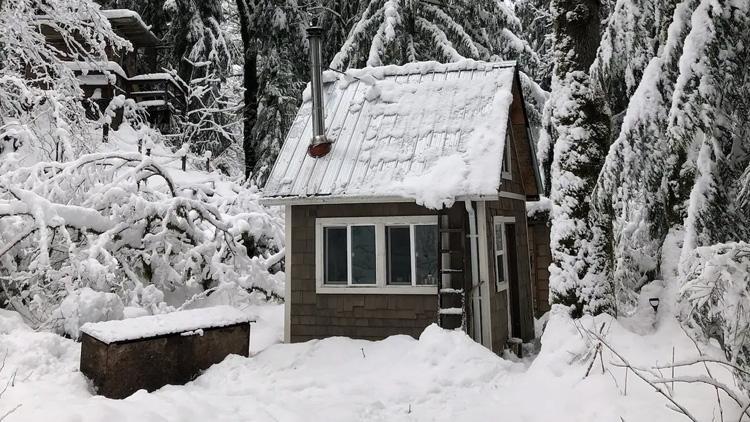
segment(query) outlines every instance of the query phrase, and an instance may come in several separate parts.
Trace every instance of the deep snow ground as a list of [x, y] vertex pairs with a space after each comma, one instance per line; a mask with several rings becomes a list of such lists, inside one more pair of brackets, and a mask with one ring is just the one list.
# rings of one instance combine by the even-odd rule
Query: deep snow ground
[[[682, 421], [688, 419], [666, 408], [666, 401], [630, 373], [626, 396], [624, 392], [624, 369], [612, 366], [613, 354], [604, 352], [604, 375], [598, 358], [589, 377], [583, 378], [590, 361], [579, 357], [590, 349], [580, 334], [583, 327], [593, 328], [605, 323], [608, 342], [636, 365], [649, 366], [670, 361], [673, 345], [678, 360], [696, 356], [695, 347], [665, 306], [663, 316], [657, 319], [648, 307], [629, 320], [616, 321], [605, 315], [575, 323], [560, 312], [553, 312], [544, 335], [540, 354], [533, 360], [513, 362], [499, 358], [459, 332], [448, 332], [431, 325], [418, 340], [399, 335], [377, 342], [335, 338], [298, 344], [278, 344], [283, 326], [283, 306], [271, 305], [246, 308], [258, 321], [252, 329], [251, 358], [230, 357], [185, 386], [168, 386], [150, 394], [142, 391], [122, 401], [93, 396], [86, 379], [78, 372], [79, 344], [56, 335], [29, 330], [13, 312], [0, 311], [0, 353], [6, 353], [5, 366], [0, 373], [0, 390], [14, 373], [15, 380], [0, 399], [0, 415], [21, 405], [6, 421], [342, 421], [447, 420], [476, 421], [493, 420], [516, 421]], [[714, 389], [698, 385], [676, 385], [675, 397], [702, 421], [718, 420]], [[723, 406], [725, 421], [736, 420], [738, 411], [724, 396]], [[733, 385], [730, 373], [714, 364], [710, 368], [721, 381]], [[679, 370], [675, 375], [702, 374], [701, 368]], [[656, 286], [647, 294], [658, 294]]]

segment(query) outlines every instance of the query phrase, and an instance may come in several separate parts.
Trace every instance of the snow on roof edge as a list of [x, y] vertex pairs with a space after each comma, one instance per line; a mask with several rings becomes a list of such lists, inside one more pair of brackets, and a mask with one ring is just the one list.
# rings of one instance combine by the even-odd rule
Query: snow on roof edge
[[382, 77], [391, 76], [413, 74], [421, 74], [437, 72], [447, 72], [469, 70], [480, 70], [511, 67], [517, 67], [517, 61], [501, 61], [495, 62], [479, 61], [471, 59], [466, 59], [456, 62], [442, 63], [435, 61], [429, 61], [413, 62], [402, 65], [387, 65], [375, 67], [368, 67], [357, 69], [348, 69], [343, 73], [356, 77], [363, 77], [370, 74], [380, 80]]

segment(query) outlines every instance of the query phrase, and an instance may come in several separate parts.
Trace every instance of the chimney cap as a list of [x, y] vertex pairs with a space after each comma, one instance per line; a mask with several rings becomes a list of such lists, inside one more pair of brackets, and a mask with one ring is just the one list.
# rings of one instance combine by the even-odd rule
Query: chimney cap
[[319, 26], [315, 25], [311, 26], [309, 26], [306, 30], [307, 34], [307, 38], [320, 37], [322, 37], [324, 32], [323, 28]]

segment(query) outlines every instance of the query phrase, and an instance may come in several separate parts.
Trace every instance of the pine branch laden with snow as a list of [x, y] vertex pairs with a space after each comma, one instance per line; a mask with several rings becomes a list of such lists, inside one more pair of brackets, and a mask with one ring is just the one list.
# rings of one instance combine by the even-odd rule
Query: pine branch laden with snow
[[[599, 219], [607, 222], [612, 234], [612, 246], [613, 284], [615, 289], [618, 312], [627, 314], [634, 308], [638, 289], [659, 272], [661, 246], [671, 225], [683, 221], [670, 215], [665, 180], [679, 180], [679, 175], [669, 174], [663, 158], [673, 155], [666, 135], [668, 115], [684, 39], [690, 29], [690, 14], [698, 0], [682, 2], [674, 11], [667, 40], [660, 48], [661, 54], [651, 59], [633, 95], [624, 116], [619, 136], [610, 148], [592, 196], [592, 204]], [[604, 50], [610, 42], [606, 34], [597, 61], [592, 67], [596, 73], [609, 73], [611, 69], [601, 65]], [[610, 21], [610, 27], [619, 27], [620, 14], [616, 14]], [[624, 3], [622, 8], [634, 6], [630, 3]], [[613, 32], [608, 28], [607, 33]]]
[[83, 287], [102, 293], [114, 292], [119, 303], [148, 309], [152, 312], [166, 310], [163, 299], [154, 305], [153, 296], [172, 297], [171, 303], [181, 303], [191, 296], [217, 289], [261, 290], [283, 298], [283, 283], [280, 274], [273, 275], [268, 270], [278, 262], [277, 257], [249, 256], [246, 246], [255, 246], [247, 241], [267, 239], [272, 249], [283, 250], [283, 220], [257, 204], [258, 192], [227, 181], [223, 183], [235, 192], [233, 197], [225, 198], [209, 186], [198, 184], [185, 184], [173, 179], [165, 167], [137, 153], [100, 153], [85, 155], [71, 162], [42, 162], [29, 167], [20, 167], [11, 159], [0, 164], [0, 277], [3, 281], [2, 297], [39, 323], [73, 335], [67, 321], [78, 305], [63, 301], [67, 296], [75, 297]]
[[596, 60], [592, 67], [592, 78], [602, 91], [606, 93], [613, 116], [618, 116], [625, 111], [633, 94], [641, 81], [646, 67], [667, 41], [668, 27], [673, 19], [674, 9], [680, 1], [646, 0], [618, 0], [607, 20], [607, 25], [604, 31]]
[[742, 173], [750, 164], [750, 145], [747, 140], [750, 135], [750, 123], [747, 118], [750, 113], [750, 45], [746, 42], [737, 42], [750, 32], [750, 6], [747, 2], [731, 1], [713, 2], [701, 1], [692, 14], [693, 30], [686, 36], [684, 53], [680, 60], [680, 71], [669, 116], [668, 136], [671, 142], [685, 157], [691, 150], [698, 151], [695, 163], [695, 180], [688, 198], [682, 198], [687, 205], [686, 232], [684, 254], [689, 254], [692, 248], [709, 244], [743, 240], [747, 238], [750, 219], [750, 210], [742, 206]]
[[[118, 50], [131, 48], [130, 43], [115, 34], [108, 21], [101, 13], [98, 5], [91, 0], [61, 1], [15, 0], [0, 3], [0, 44], [2, 48], [0, 55], [0, 139], [12, 139], [9, 146], [0, 145], [0, 153], [18, 150], [25, 144], [36, 156], [45, 159], [76, 156], [79, 152], [90, 152], [101, 137], [101, 121], [91, 121], [86, 118], [87, 111], [99, 112], [95, 103], [82, 100], [83, 94], [73, 69], [100, 72], [113, 79], [120, 70], [116, 63], [107, 62], [106, 48]], [[59, 41], [49, 44], [42, 32], [55, 34]]]
[[538, 58], [527, 42], [517, 36], [521, 31], [520, 23], [511, 10], [502, 3], [489, 0], [455, 2], [449, 5], [442, 5], [414, 0], [371, 0], [367, 4], [358, 22], [353, 26], [346, 41], [330, 63], [331, 68], [341, 70], [351, 67], [378, 66], [385, 64], [403, 64], [416, 61], [433, 60], [453, 62], [466, 58], [481, 60], [496, 60], [501, 59], [518, 60], [524, 70], [534, 72], [537, 68]]
[[701, 334], [702, 340], [714, 339], [718, 341], [725, 353], [729, 363], [736, 367], [733, 371], [741, 386], [746, 392], [750, 390], [750, 373], [746, 371], [750, 366], [750, 245], [744, 242], [720, 244], [696, 248], [684, 261], [685, 273], [685, 281], [680, 289], [680, 318], [687, 324]]
[[533, 74], [535, 80], [545, 89], [549, 89], [554, 64], [552, 58], [553, 37], [552, 30], [552, 15], [550, 9], [550, 0], [514, 0], [513, 5], [514, 11], [520, 22], [522, 30], [518, 35], [526, 40], [539, 59], [539, 64], [537, 69]]

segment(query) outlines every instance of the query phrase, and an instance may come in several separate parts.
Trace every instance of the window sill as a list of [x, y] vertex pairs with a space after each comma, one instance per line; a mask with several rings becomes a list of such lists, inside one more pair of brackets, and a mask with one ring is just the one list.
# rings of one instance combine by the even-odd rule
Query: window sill
[[316, 294], [376, 294], [399, 295], [437, 295], [437, 286], [363, 286], [352, 287], [350, 286], [326, 286], [316, 285]]

